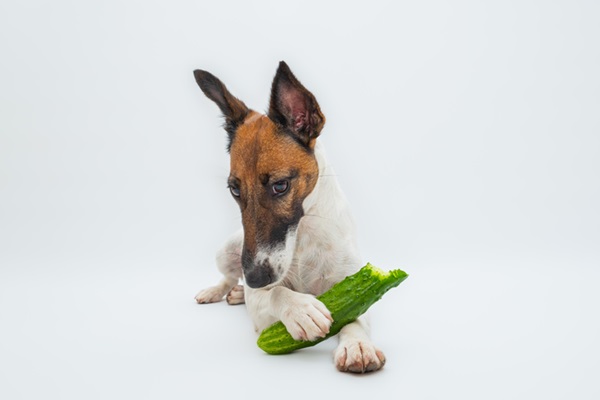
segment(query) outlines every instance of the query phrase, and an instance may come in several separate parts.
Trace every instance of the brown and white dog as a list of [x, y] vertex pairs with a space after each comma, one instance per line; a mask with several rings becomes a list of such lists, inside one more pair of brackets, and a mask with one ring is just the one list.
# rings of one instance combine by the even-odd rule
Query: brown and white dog
[[[331, 166], [327, 162], [322, 145], [317, 139], [326, 121], [315, 98], [293, 74], [285, 62], [281, 62], [273, 80], [268, 114], [264, 115], [252, 110], [231, 94], [220, 80], [207, 71], [194, 70], [195, 79], [206, 96], [217, 104], [225, 119], [224, 127], [229, 137], [230, 169], [228, 186], [241, 211], [243, 228], [231, 237], [217, 254], [217, 265], [224, 277], [217, 285], [200, 291], [196, 296], [197, 303], [219, 302], [225, 296], [229, 304], [245, 303], [258, 333], [280, 319], [295, 340], [313, 340], [324, 336], [328, 333], [332, 320], [330, 313], [316, 297], [348, 275], [354, 273], [364, 264], [358, 254], [352, 218]], [[338, 370], [361, 373], [381, 369], [385, 362], [384, 354], [370, 341], [368, 322], [365, 316], [344, 327], [339, 334], [339, 344], [334, 353], [334, 361]]]

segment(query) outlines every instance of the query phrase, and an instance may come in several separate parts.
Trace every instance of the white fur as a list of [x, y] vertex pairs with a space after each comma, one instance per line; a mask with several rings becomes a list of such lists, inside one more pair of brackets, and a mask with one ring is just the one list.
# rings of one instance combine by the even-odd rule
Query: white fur
[[[340, 188], [333, 169], [327, 162], [322, 144], [316, 143], [315, 153], [319, 169], [319, 176], [315, 189], [303, 202], [304, 216], [300, 221], [297, 230], [286, 237], [285, 246], [269, 251], [258, 251], [256, 258], [265, 257], [280, 267], [289, 267], [283, 279], [266, 287], [257, 289], [244, 286], [244, 296], [248, 311], [258, 333], [276, 321], [282, 321], [292, 336], [298, 340], [313, 340], [326, 335], [332, 322], [330, 313], [322, 303], [315, 298], [345, 277], [355, 272], [363, 265], [357, 248], [354, 223], [345, 198]], [[385, 362], [384, 354], [372, 344], [369, 338], [369, 326], [364, 316], [344, 327], [339, 334], [339, 344], [334, 353], [334, 362], [339, 370], [359, 373], [380, 369]], [[217, 264], [224, 277], [218, 285], [201, 291], [195, 298], [200, 303], [219, 301], [227, 294], [229, 303], [239, 303], [239, 289], [236, 285], [242, 276], [241, 255], [243, 233], [237, 232], [217, 255]], [[230, 297], [238, 300], [230, 302]]]
[[267, 262], [273, 269], [277, 276], [285, 276], [293, 262], [294, 250], [296, 245], [297, 233], [297, 228], [295, 229], [290, 229], [287, 233], [284, 242], [274, 248], [264, 249], [259, 248], [255, 257], [255, 265], [261, 264]]

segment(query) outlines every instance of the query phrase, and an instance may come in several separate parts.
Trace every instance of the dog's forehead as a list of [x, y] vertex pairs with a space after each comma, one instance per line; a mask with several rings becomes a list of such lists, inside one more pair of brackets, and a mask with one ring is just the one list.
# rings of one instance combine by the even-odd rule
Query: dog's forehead
[[247, 117], [242, 125], [239, 126], [235, 133], [231, 148], [231, 154], [232, 158], [240, 157], [248, 161], [250, 155], [257, 155], [263, 147], [271, 147], [275, 142], [276, 126], [267, 116], [256, 112], [251, 112]]
[[290, 167], [301, 167], [312, 159], [307, 151], [299, 146], [294, 139], [278, 131], [276, 124], [265, 115], [253, 111], [237, 130], [230, 149], [231, 165], [231, 171], [238, 177], [243, 179], [244, 175], [251, 176], [258, 174], [270, 173]]

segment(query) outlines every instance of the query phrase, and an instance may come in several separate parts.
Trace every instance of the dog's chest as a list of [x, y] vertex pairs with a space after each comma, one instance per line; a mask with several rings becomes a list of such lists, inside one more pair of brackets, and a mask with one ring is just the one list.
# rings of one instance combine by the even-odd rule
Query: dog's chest
[[290, 275], [290, 282], [293, 289], [300, 292], [313, 294], [313, 295], [317, 296], [329, 289], [336, 280], [333, 273], [330, 263], [324, 262], [324, 260], [317, 261], [313, 259], [299, 259], [297, 265], [293, 265], [295, 270]]
[[343, 267], [344, 261], [340, 256], [344, 253], [343, 249], [339, 249], [332, 237], [316, 227], [304, 223], [302, 231], [299, 235], [294, 258], [294, 262], [288, 275], [290, 284], [293, 289], [305, 293], [310, 293], [315, 295], [319, 295], [326, 291], [336, 282], [343, 278], [345, 274]]

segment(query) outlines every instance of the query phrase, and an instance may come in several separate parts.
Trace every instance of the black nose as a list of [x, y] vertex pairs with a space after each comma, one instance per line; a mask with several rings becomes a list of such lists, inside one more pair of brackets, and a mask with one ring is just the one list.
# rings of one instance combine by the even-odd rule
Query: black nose
[[252, 288], [260, 288], [265, 286], [271, 283], [272, 281], [271, 271], [270, 267], [266, 267], [261, 265], [262, 266], [255, 266], [250, 269], [244, 269], [244, 275], [245, 281], [248, 286]]
[[254, 263], [254, 255], [244, 248], [242, 252], [242, 267], [245, 283], [252, 288], [261, 288], [273, 282], [273, 271], [268, 259], [258, 263]]

